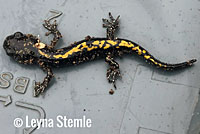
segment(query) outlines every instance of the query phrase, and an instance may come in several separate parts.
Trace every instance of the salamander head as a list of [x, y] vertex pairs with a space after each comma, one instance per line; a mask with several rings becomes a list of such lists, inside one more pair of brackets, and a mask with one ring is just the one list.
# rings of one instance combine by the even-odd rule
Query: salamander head
[[7, 37], [6, 38], [3, 44], [3, 46], [7, 54], [8, 55], [12, 57], [18, 62], [24, 64], [32, 64], [34, 59], [32, 58], [35, 56], [35, 52], [36, 48], [34, 47], [38, 42], [39, 41], [37, 37], [29, 34], [24, 34], [20, 32], [17, 32]]

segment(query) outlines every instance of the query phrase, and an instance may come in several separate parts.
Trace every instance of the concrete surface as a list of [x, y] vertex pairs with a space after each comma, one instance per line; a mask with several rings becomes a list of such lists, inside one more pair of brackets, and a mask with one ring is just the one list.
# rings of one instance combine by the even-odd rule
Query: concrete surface
[[[183, 70], [175, 72], [167, 72], [156, 70], [156, 68], [151, 67], [138, 57], [134, 56], [125, 56], [121, 59], [117, 59], [120, 65], [122, 75], [123, 79], [117, 81], [117, 89], [113, 95], [109, 95], [109, 90], [114, 87], [106, 81], [106, 71], [107, 67], [103, 59], [74, 67], [54, 69], [55, 79], [46, 93], [38, 98], [33, 98], [32, 80], [41, 81], [45, 75], [37, 66], [26, 66], [16, 63], [6, 55], [2, 47], [0, 49], [0, 73], [7, 72], [11, 72], [14, 77], [11, 81], [10, 87], [5, 89], [0, 89], [0, 96], [12, 95], [12, 103], [6, 107], [0, 104], [0, 131], [6, 134], [22, 134], [24, 126], [20, 128], [15, 128], [13, 122], [15, 118], [22, 118], [24, 121], [27, 114], [30, 119], [39, 117], [37, 112], [27, 109], [15, 106], [15, 101], [22, 101], [35, 104], [43, 108], [46, 113], [46, 118], [51, 118], [55, 119], [58, 115], [64, 115], [70, 118], [82, 118], [84, 115], [92, 120], [92, 128], [43, 128], [35, 130], [33, 133], [44, 134], [66, 133], [77, 134], [103, 134], [101, 133], [113, 134], [198, 134], [200, 130], [198, 125], [200, 121], [198, 112], [199, 106], [195, 109], [199, 97], [200, 77], [200, 62], [197, 62], [193, 67]], [[51, 37], [44, 37], [46, 31], [42, 26], [43, 20], [49, 16], [49, 9], [61, 10], [64, 13], [58, 20], [60, 30], [63, 36], [63, 38], [58, 47], [66, 46], [75, 41], [83, 40], [86, 35], [97, 37], [106, 37], [106, 31], [102, 27], [102, 22], [101, 18], [107, 18], [110, 10], [114, 16], [120, 15], [120, 30], [117, 37], [129, 39], [138, 43], [159, 59], [165, 62], [174, 63], [180, 62], [194, 58], [200, 59], [200, 15], [199, 0], [190, 1], [186, 0], [171, 0], [167, 1], [161, 0], [153, 0], [149, 1], [139, 0], [97, 0], [93, 1], [87, 0], [28, 0], [8, 1], [0, 0], [0, 36], [0, 42], [3, 42], [6, 36], [18, 31], [40, 35], [41, 40], [46, 43], [50, 43]], [[20, 94], [13, 91], [14, 84], [17, 77], [23, 77], [31, 78], [27, 90], [25, 94]]]

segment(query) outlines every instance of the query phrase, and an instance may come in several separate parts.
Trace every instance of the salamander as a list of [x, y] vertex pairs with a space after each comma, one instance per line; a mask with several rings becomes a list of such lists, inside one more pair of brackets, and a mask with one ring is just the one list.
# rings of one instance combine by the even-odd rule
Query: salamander
[[48, 31], [45, 36], [52, 34], [54, 36], [52, 41], [50, 45], [41, 42], [39, 38], [31, 34], [24, 34], [20, 32], [17, 32], [7, 37], [6, 38], [3, 44], [3, 46], [7, 54], [15, 59], [18, 63], [25, 64], [36, 64], [40, 66], [47, 74], [43, 81], [35, 83], [34, 91], [34, 95], [37, 96], [41, 93], [45, 91], [53, 77], [54, 76], [52, 70], [53, 67], [59, 67], [64, 66], [77, 65], [84, 62], [91, 61], [102, 57], [109, 66], [106, 76], [107, 76], [108, 82], [113, 84], [116, 89], [115, 81], [121, 76], [119, 66], [119, 64], [113, 59], [117, 56], [121, 56], [124, 54], [135, 54], [140, 56], [145, 60], [159, 68], [166, 70], [173, 70], [187, 67], [194, 65], [192, 64], [198, 60], [192, 59], [185, 62], [180, 63], [176, 64], [171, 64], [165, 63], [157, 59], [153, 56], [145, 49], [141, 46], [134, 42], [130, 40], [115, 37], [115, 33], [119, 26], [119, 16], [115, 19], [109, 12], [109, 19], [103, 19], [104, 24], [102, 25], [107, 29], [107, 34], [105, 38], [92, 38], [88, 36], [83, 40], [74, 43], [68, 46], [63, 48], [57, 49], [55, 47], [58, 41], [63, 37], [57, 28], [56, 20], [51, 24], [51, 20], [61, 15], [63, 12], [54, 11], [50, 11], [57, 14], [45, 20], [43, 25]]

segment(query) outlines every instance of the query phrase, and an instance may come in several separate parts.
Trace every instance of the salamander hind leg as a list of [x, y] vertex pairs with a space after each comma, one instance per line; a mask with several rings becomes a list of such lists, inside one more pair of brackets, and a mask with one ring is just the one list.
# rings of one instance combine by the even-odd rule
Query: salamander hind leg
[[60, 32], [57, 28], [58, 24], [57, 24], [55, 19], [53, 23], [54, 24], [50, 23], [51, 20], [60, 16], [61, 14], [62, 16], [62, 12], [54, 10], [49, 11], [52, 13], [55, 13], [55, 15], [48, 18], [49, 19], [44, 20], [44, 25], [43, 23], [44, 28], [48, 30], [45, 35], [47, 36], [51, 34], [53, 34], [54, 37], [49, 46], [50, 49], [51, 47], [51, 49], [55, 47], [60, 38], [62, 38], [62, 36]]
[[104, 19], [102, 19], [104, 24], [103, 25], [104, 29], [105, 27], [107, 31], [107, 38], [112, 40], [115, 39], [115, 35], [114, 35], [119, 26], [119, 17], [121, 16], [118, 16], [115, 20], [113, 17], [111, 13], [109, 11], [109, 16], [110, 20], [106, 19], [102, 18]]
[[119, 76], [120, 78], [121, 76], [119, 66], [119, 64], [110, 56], [112, 55], [107, 55], [105, 60], [106, 62], [107, 64], [108, 62], [109, 68], [108, 67], [107, 72], [106, 76], [109, 83], [113, 83], [114, 88], [116, 89], [116, 84], [115, 83]]

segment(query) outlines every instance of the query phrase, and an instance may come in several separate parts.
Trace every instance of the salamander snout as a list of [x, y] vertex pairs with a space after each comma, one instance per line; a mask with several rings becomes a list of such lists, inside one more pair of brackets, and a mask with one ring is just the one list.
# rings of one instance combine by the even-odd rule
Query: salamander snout
[[4, 40], [3, 47], [5, 51], [6, 51], [7, 55], [12, 56], [14, 55], [15, 51], [11, 45], [10, 46], [9, 36]]

